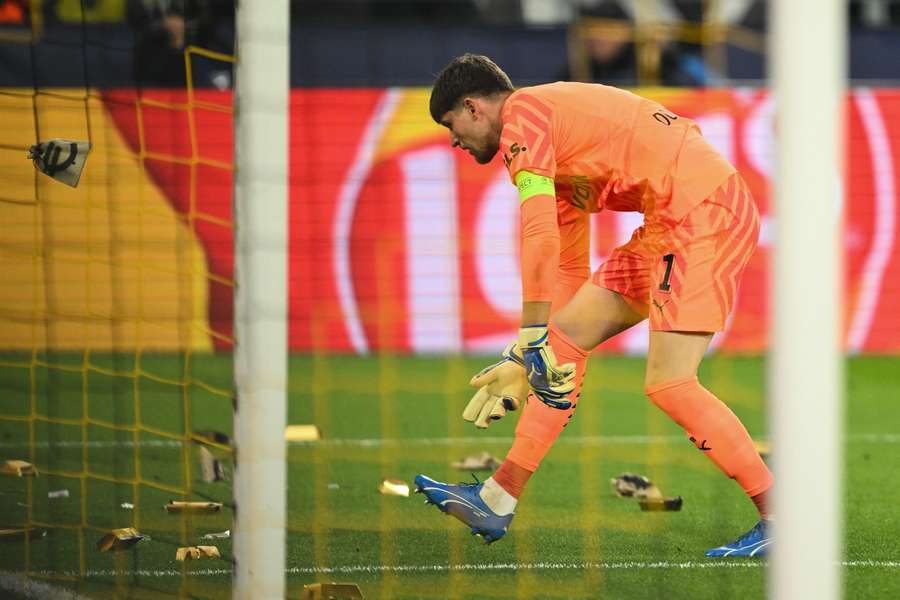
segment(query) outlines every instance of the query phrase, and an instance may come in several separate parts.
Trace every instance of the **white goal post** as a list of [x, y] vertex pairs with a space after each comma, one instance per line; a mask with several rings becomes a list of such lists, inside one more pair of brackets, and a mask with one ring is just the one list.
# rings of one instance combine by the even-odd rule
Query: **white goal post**
[[290, 17], [288, 0], [238, 1], [236, 12], [236, 47], [234, 113], [235, 340], [234, 361], [235, 405], [234, 556], [233, 597], [237, 599], [280, 600], [285, 597], [286, 479], [284, 431], [286, 422], [287, 369], [287, 281], [288, 137]]
[[806, 598], [833, 600], [841, 597], [842, 520], [842, 428], [843, 360], [840, 346], [842, 314], [838, 287], [843, 275], [840, 243], [844, 129], [842, 117], [846, 77], [846, 2], [841, 0], [774, 0], [768, 4], [771, 17], [769, 62], [777, 108], [776, 119], [775, 235], [772, 352], [770, 376], [769, 421], [773, 435], [775, 540], [769, 576], [770, 597], [779, 600]]

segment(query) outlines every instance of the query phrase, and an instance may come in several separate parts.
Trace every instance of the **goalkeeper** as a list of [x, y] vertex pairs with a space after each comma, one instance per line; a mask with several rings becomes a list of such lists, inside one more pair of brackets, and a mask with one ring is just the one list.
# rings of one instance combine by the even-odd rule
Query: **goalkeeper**
[[[419, 474], [415, 484], [430, 502], [461, 520], [490, 543], [505, 535], [525, 486], [575, 411], [590, 349], [649, 317], [649, 344], [645, 381], [645, 395], [687, 432], [688, 437], [724, 474], [736, 480], [760, 512], [759, 523], [735, 541], [709, 550], [707, 556], [764, 556], [770, 543], [768, 497], [773, 480], [743, 425], [726, 405], [699, 383], [696, 372], [714, 333], [722, 330], [733, 304], [740, 275], [755, 249], [759, 230], [759, 214], [746, 184], [734, 168], [702, 136], [695, 123], [635, 94], [604, 85], [560, 82], [515, 90], [506, 74], [487, 57], [468, 54], [455, 59], [437, 76], [430, 99], [431, 117], [450, 131], [450, 144], [470, 153], [479, 164], [487, 164], [500, 152], [521, 201], [522, 324], [517, 342], [505, 348], [502, 359], [472, 379], [479, 388], [463, 415], [481, 428], [518, 406], [528, 393], [511, 448], [500, 468], [482, 484], [447, 485]], [[643, 212], [645, 223], [590, 276], [588, 213], [604, 210]]]

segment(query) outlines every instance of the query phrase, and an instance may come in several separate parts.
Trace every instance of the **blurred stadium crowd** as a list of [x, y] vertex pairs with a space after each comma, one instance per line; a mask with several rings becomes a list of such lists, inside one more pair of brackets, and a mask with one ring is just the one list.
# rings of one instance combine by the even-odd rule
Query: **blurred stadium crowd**
[[[597, 81], [621, 85], [666, 85], [696, 87], [765, 80], [766, 0], [292, 0], [293, 51], [292, 80], [295, 86], [358, 86], [425, 85], [448, 58], [467, 51], [487, 53], [506, 66], [515, 82], [525, 84], [558, 79]], [[101, 61], [89, 84], [100, 85], [181, 86], [185, 80], [182, 49], [189, 44], [230, 54], [234, 36], [234, 0], [0, 0], [0, 85], [22, 85], [33, 81], [25, 45], [33, 40], [38, 47], [76, 43], [79, 37], [93, 48], [88, 61]], [[851, 79], [881, 82], [900, 79], [900, 63], [875, 58], [900, 54], [900, 0], [849, 0]], [[200, 67], [196, 82], [198, 86], [230, 87], [230, 74]], [[61, 72], [41, 74], [54, 83], [76, 85], [85, 83]], [[65, 61], [45, 61], [65, 71]]]

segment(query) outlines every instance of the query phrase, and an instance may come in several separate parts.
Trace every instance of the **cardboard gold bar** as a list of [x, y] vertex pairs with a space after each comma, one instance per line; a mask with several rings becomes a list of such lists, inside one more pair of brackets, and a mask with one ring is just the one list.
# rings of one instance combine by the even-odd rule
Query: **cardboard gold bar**
[[349, 583], [316, 583], [304, 585], [303, 589], [302, 600], [365, 600], [357, 584]]
[[222, 507], [222, 503], [218, 502], [190, 501], [176, 501], [172, 500], [165, 507], [166, 511], [171, 514], [181, 513], [186, 514], [205, 514], [216, 513], [220, 511]]
[[405, 481], [394, 479], [384, 479], [379, 483], [378, 490], [379, 492], [386, 495], [394, 495], [398, 496], [409, 497], [410, 491], [409, 485]]
[[30, 541], [46, 537], [47, 531], [43, 529], [32, 527], [23, 528], [21, 527], [4, 527], [0, 529], [0, 541], [4, 542], [25, 541], [26, 535]]
[[120, 529], [115, 529], [101, 538], [97, 543], [97, 547], [100, 552], [106, 552], [110, 550], [120, 551], [128, 549], [147, 537], [141, 534], [135, 528], [122, 528]]
[[6, 460], [3, 467], [0, 471], [4, 474], [16, 476], [20, 477], [25, 476], [37, 476], [38, 472], [35, 466], [28, 462], [20, 460]]
[[203, 558], [220, 558], [220, 554], [217, 547], [213, 546], [193, 546], [189, 547], [179, 547], [176, 551], [176, 560], [183, 562]]
[[315, 425], [290, 425], [285, 428], [284, 437], [285, 435], [285, 441], [293, 442], [304, 441], [315, 441], [322, 438], [321, 430]]

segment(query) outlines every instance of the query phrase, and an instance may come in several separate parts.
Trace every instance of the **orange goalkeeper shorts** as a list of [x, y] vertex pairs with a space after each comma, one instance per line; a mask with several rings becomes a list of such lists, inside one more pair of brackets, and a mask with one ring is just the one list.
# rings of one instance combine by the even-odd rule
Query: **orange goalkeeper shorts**
[[740, 277], [757, 244], [759, 232], [759, 214], [749, 189], [739, 174], [733, 174], [708, 198], [694, 208], [677, 224], [667, 225], [650, 218], [634, 232], [629, 242], [613, 250], [608, 260], [593, 274], [592, 283], [616, 292], [637, 303], [649, 313], [650, 331], [667, 331], [715, 332], [723, 330], [728, 315], [733, 307]]

